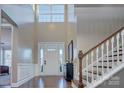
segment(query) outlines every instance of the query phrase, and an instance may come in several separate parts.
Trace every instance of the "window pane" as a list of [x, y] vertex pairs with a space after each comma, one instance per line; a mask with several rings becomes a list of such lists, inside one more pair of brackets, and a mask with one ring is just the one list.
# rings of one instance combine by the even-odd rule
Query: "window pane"
[[4, 59], [4, 65], [7, 66], [11, 66], [11, 59], [12, 61], [11, 56], [11, 50], [5, 50]]
[[43, 65], [44, 60], [43, 59], [44, 55], [43, 57], [43, 49], [41, 49], [40, 52], [40, 57], [41, 65]]
[[40, 5], [40, 11], [39, 9], [40, 13], [39, 20], [41, 22], [64, 22], [64, 5]]
[[51, 17], [50, 15], [40, 15], [39, 17], [39, 21], [42, 22], [50, 22], [51, 20], [50, 16]]
[[51, 11], [50, 10], [50, 5], [40, 5], [39, 10], [41, 15], [42, 14], [48, 14], [49, 12], [49, 15]]
[[64, 22], [64, 15], [52, 15], [52, 22]]
[[64, 15], [64, 5], [53, 5], [52, 8], [52, 13], [63, 13]]
[[63, 61], [63, 50], [61, 48], [59, 51], [59, 54], [61, 65]]

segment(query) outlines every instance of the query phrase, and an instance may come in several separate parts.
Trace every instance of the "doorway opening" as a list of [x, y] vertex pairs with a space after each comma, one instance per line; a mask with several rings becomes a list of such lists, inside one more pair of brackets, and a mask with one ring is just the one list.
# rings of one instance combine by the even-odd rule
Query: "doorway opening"
[[42, 42], [40, 43], [39, 43], [38, 47], [38, 51], [39, 59], [38, 57], [39, 61], [40, 67], [39, 71], [40, 69], [40, 74], [43, 76], [58, 76], [63, 75], [63, 68], [65, 61], [65, 54], [64, 43], [62, 42]]
[[5, 87], [3, 86], [8, 87], [6, 86], [10, 87], [11, 86], [12, 78], [12, 45], [13, 41], [12, 43], [13, 37], [13, 26], [9, 24], [1, 24], [1, 34], [0, 49], [0, 56], [1, 54], [0, 59], [0, 87]]

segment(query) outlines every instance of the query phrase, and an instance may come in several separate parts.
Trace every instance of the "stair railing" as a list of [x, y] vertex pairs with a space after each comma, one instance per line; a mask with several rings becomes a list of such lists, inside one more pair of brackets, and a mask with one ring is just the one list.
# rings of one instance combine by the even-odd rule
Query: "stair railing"
[[[77, 87], [85, 87], [83, 86], [87, 87], [92, 85], [97, 81], [103, 78], [104, 76], [104, 75], [108, 74], [110, 70], [114, 69], [115, 66], [121, 64], [119, 63], [124, 62], [124, 55], [123, 57], [124, 51], [124, 27], [122, 27], [122, 28], [115, 32], [104, 40], [95, 46], [85, 53], [83, 54], [81, 50], [80, 50], [78, 55], [79, 61], [79, 86]], [[121, 56], [120, 48], [122, 51], [122, 61], [120, 61], [120, 54]], [[116, 58], [115, 55], [115, 50], [116, 52]], [[103, 63], [106, 62], [106, 64]], [[85, 69], [85, 70], [82, 69], [86, 68]], [[111, 56], [110, 54], [111, 51]], [[116, 60], [117, 62], [114, 61]], [[85, 86], [84, 84], [85, 81]], [[89, 66], [90, 64], [90, 68]]]

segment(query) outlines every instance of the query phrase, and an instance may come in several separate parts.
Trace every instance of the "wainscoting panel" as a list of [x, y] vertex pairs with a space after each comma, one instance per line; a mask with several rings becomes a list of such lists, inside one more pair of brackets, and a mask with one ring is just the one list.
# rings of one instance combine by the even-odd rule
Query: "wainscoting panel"
[[17, 81], [17, 83], [13, 85], [15, 86], [12, 87], [17, 87], [23, 84], [34, 77], [34, 64], [32, 63], [18, 63], [17, 69], [18, 67], [18, 73], [17, 78], [18, 76]]

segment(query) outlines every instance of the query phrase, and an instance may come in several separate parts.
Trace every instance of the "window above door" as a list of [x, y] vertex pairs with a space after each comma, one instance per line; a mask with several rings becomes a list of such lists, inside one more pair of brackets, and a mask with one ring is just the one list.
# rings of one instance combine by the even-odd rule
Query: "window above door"
[[54, 5], [56, 4], [48, 4], [50, 5], [46, 4], [40, 4], [42, 5], [38, 5], [38, 14], [39, 22], [66, 22], [64, 21], [71, 22], [75, 22], [74, 7], [74, 5], [67, 5], [67, 8], [66, 5], [58, 4]]
[[39, 8], [39, 21], [42, 22], [64, 22], [64, 5], [40, 5]]

